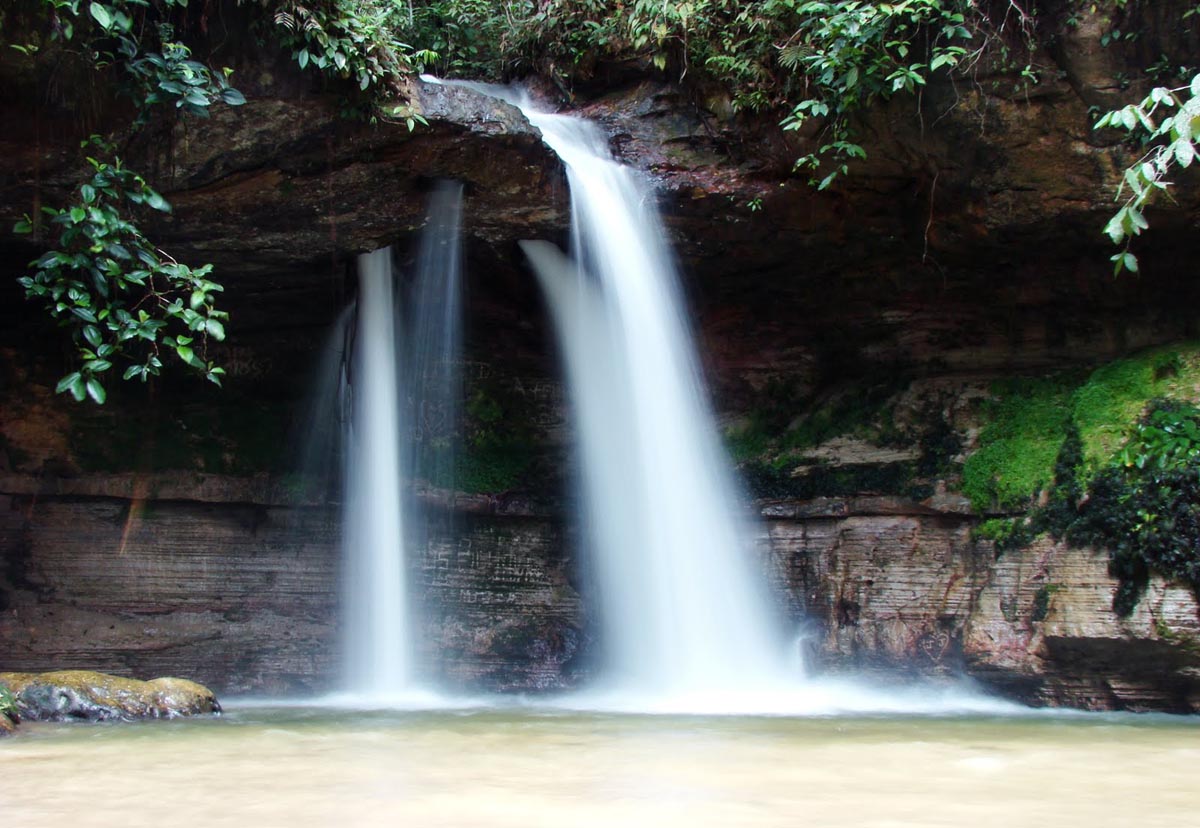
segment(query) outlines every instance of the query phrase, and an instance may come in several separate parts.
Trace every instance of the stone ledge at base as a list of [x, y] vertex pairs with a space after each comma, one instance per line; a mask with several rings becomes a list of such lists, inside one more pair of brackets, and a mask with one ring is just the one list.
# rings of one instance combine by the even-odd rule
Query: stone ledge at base
[[80, 720], [96, 721], [162, 718], [221, 713], [221, 707], [212, 691], [196, 682], [177, 678], [157, 678], [146, 682], [92, 671], [71, 670], [42, 673], [0, 673], [0, 684], [7, 686], [11, 691], [22, 719], [32, 721], [57, 721]]

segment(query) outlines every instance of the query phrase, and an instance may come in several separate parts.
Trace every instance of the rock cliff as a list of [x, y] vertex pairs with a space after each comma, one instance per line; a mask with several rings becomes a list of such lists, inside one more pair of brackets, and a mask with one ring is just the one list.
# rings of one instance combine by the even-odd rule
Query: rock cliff
[[[810, 135], [784, 139], [773, 125], [738, 116], [663, 77], [641, 78], [576, 105], [608, 130], [616, 153], [652, 178], [681, 262], [709, 383], [762, 518], [762, 561], [823, 670], [972, 675], [1009, 696], [1039, 704], [1182, 711], [1200, 709], [1200, 610], [1189, 588], [1156, 580], [1129, 619], [1115, 616], [1105, 553], [1042, 542], [1000, 555], [970, 534], [979, 519], [956, 489], [979, 426], [979, 405], [994, 378], [1082, 367], [1195, 335], [1200, 294], [1182, 263], [1196, 260], [1200, 189], [1181, 180], [1176, 202], [1155, 213], [1141, 277], [1113, 280], [1101, 228], [1128, 151], [1090, 129], [1088, 107], [1119, 101], [1117, 53], [1099, 48], [1100, 31], [1087, 20], [1045, 54], [1043, 83], [1027, 88], [1000, 66], [964, 86], [943, 85], [863, 116], [870, 157], [831, 192], [817, 193], [788, 171]], [[472, 492], [425, 492], [438, 506], [429, 544], [413, 565], [426, 620], [420, 656], [451, 687], [542, 691], [571, 685], [588, 672], [591, 636], [568, 512], [564, 398], [544, 310], [515, 247], [522, 237], [564, 237], [568, 197], [560, 168], [516, 110], [461, 89], [415, 85], [410, 94], [429, 127], [342, 120], [336, 100], [262, 66], [243, 84], [251, 103], [135, 148], [176, 210], [148, 230], [179, 259], [213, 262], [227, 289], [231, 338], [216, 355], [230, 370], [224, 393], [176, 379], [116, 390], [104, 410], [83, 409], [52, 393], [65, 358], [54, 332], [24, 305], [13, 279], [36, 250], [8, 238], [0, 248], [0, 670], [86, 667], [124, 674], [187, 674], [223, 693], [307, 693], [329, 689], [337, 668], [338, 506], [327, 498], [301, 496], [290, 457], [323, 335], [352, 289], [352, 254], [388, 243], [409, 248], [431, 179], [453, 176], [467, 183], [468, 399], [500, 415], [475, 420], [509, 448], [472, 458], [486, 473]], [[0, 145], [0, 219], [7, 222], [73, 187], [75, 126], [9, 104]], [[745, 443], [749, 425], [810, 433], [781, 472]], [[891, 424], [864, 436], [845, 424], [870, 420], [885, 402]]]

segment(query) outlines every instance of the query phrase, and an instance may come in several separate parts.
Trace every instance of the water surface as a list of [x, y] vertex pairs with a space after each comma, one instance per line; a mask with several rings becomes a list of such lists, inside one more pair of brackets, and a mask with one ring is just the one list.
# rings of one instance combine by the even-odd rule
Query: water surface
[[369, 713], [320, 708], [236, 707], [221, 718], [115, 725], [26, 725], [24, 734], [0, 743], [0, 812], [4, 825], [38, 828], [42, 826], [430, 826], [528, 828], [532, 826], [859, 826], [865, 828], [904, 826], [1178, 826], [1194, 824], [1197, 796], [1194, 770], [1200, 766], [1200, 721], [1193, 717], [1068, 715], [973, 717], [736, 717], [648, 716], [511, 709]]

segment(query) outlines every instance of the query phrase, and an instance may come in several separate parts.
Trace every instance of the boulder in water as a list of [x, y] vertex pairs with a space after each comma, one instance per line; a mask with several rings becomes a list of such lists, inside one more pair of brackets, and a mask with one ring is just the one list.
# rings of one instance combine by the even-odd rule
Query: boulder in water
[[33, 721], [89, 720], [94, 721], [163, 718], [222, 712], [214, 693], [198, 683], [179, 678], [157, 678], [147, 682], [90, 671], [59, 671], [40, 674], [22, 673], [0, 673], [0, 682], [10, 688], [20, 717]]
[[20, 721], [16, 700], [6, 686], [0, 681], [0, 737], [15, 731], [17, 725]]

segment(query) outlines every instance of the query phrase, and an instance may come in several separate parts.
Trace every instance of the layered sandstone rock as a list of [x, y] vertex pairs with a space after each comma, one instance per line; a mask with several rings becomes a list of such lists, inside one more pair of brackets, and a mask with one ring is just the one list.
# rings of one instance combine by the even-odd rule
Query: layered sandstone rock
[[[215, 262], [231, 339], [212, 355], [230, 370], [225, 392], [167, 379], [150, 389], [114, 390], [104, 410], [83, 409], [52, 393], [66, 360], [55, 330], [23, 303], [13, 280], [36, 250], [18, 241], [0, 247], [0, 669], [43, 670], [74, 664], [125, 674], [191, 674], [224, 693], [308, 694], [334, 688], [338, 671], [338, 507], [326, 498], [299, 498], [288, 458], [325, 331], [352, 292], [352, 255], [394, 241], [402, 250], [422, 223], [423, 195], [433, 177], [465, 180], [469, 292], [467, 397], [488, 396], [519, 424], [537, 459], [504, 491], [423, 493], [437, 514], [430, 541], [412, 566], [426, 621], [419, 649], [425, 671], [451, 687], [533, 691], [568, 686], [585, 676], [595, 649], [565, 501], [572, 472], [561, 451], [568, 419], [544, 310], [514, 244], [523, 237], [562, 238], [568, 198], [559, 166], [515, 109], [457, 88], [413, 86], [411, 103], [429, 127], [341, 119], [336, 101], [289, 72], [249, 65], [237, 75], [250, 103], [131, 146], [130, 163], [151, 175], [176, 208], [146, 230], [181, 260]], [[892, 445], [844, 435], [796, 453], [807, 470], [888, 468], [922, 461], [918, 424], [934, 413], [956, 429], [968, 451], [980, 403], [995, 377], [1084, 366], [1195, 332], [1200, 285], [1179, 263], [1193, 261], [1200, 188], [1179, 186], [1177, 201], [1155, 213], [1140, 277], [1113, 282], [1103, 225], [1127, 150], [1091, 129], [1088, 108], [1122, 101], [1120, 50], [1100, 48], [1103, 28], [1090, 12], [1049, 53], [1037, 55], [1044, 83], [1023, 89], [1011, 69], [985, 64], [970, 85], [931, 85], [920, 102], [900, 99], [862, 119], [869, 159], [823, 194], [790, 174], [791, 163], [818, 139], [810, 133], [788, 136], [658, 77], [576, 103], [609, 130], [616, 153], [651, 176], [685, 270], [701, 352], [725, 423], [769, 415], [784, 425], [874, 383], [899, 396]], [[973, 675], [1005, 693], [1037, 704], [1195, 710], [1197, 605], [1187, 588], [1155, 581], [1130, 619], [1113, 614], [1105, 554], [1045, 544], [1000, 556], [969, 537], [976, 520], [944, 468], [917, 480], [928, 492], [860, 490], [764, 502], [763, 562], [823, 670]], [[0, 222], [65, 198], [78, 181], [74, 125], [47, 113], [12, 108], [0, 141]], [[1150, 49], [1193, 34], [1154, 31], [1143, 42]]]

